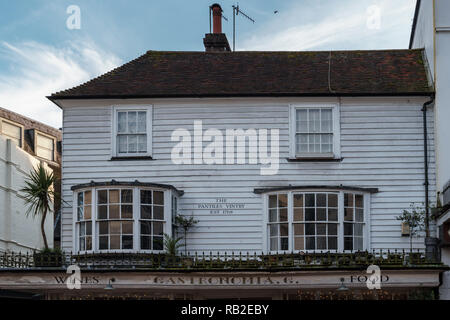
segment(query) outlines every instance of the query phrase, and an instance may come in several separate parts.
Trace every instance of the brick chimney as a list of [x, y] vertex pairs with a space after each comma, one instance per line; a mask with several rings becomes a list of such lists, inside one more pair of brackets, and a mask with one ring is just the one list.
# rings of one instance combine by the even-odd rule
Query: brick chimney
[[212, 13], [213, 21], [213, 33], [205, 34], [205, 38], [203, 40], [205, 48], [205, 51], [210, 52], [222, 52], [231, 51], [226, 35], [222, 31], [222, 9], [220, 5], [216, 3], [210, 7]]

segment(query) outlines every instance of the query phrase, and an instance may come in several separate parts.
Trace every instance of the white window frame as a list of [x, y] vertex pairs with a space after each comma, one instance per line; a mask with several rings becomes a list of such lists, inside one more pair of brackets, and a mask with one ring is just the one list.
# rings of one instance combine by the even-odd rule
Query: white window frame
[[[111, 151], [112, 151], [111, 156], [114, 157], [121, 157], [125, 158], [130, 157], [141, 157], [145, 156], [150, 157], [152, 156], [152, 133], [153, 111], [153, 105], [119, 105], [115, 106], [112, 106], [112, 115], [111, 138], [111, 144], [112, 142]], [[118, 118], [118, 112], [121, 111], [127, 112], [132, 111], [146, 111], [147, 119], [146, 127], [147, 131], [147, 153], [119, 153], [117, 149], [117, 132], [118, 126], [117, 122]]]
[[21, 132], [20, 143], [21, 144], [17, 146], [23, 149], [24, 143], [24, 126], [16, 122], [0, 117], [0, 135], [2, 135], [6, 137], [8, 139], [10, 139], [8, 135], [7, 137], [3, 132], [2, 130], [3, 122], [5, 122], [13, 126], [19, 127]]
[[[334, 193], [338, 194], [338, 243], [337, 252], [353, 252], [349, 250], [344, 250], [344, 193], [358, 194], [363, 195], [364, 211], [363, 236], [363, 251], [371, 249], [370, 240], [370, 193], [366, 192], [347, 190], [323, 189], [298, 189], [296, 190], [278, 191], [266, 193], [262, 196], [263, 206], [263, 251], [269, 254], [277, 254], [287, 252], [292, 252], [296, 253], [301, 252], [306, 252], [310, 253], [317, 252], [325, 252], [328, 250], [294, 250], [293, 219], [294, 215], [293, 211], [293, 194], [298, 193]], [[282, 193], [287, 194], [288, 202], [288, 225], [289, 231], [288, 235], [289, 239], [288, 244], [289, 242], [288, 250], [278, 250], [276, 251], [270, 250], [269, 227], [269, 210], [268, 206], [269, 196], [272, 195], [280, 194]], [[337, 250], [329, 250], [328, 251], [334, 252]]]
[[[303, 104], [291, 104], [289, 112], [289, 155], [290, 159], [306, 158], [323, 158], [338, 159], [341, 157], [340, 144], [340, 108], [339, 104], [325, 104], [305, 103]], [[301, 153], [297, 152], [296, 147], [296, 110], [301, 109], [332, 109], [333, 133], [333, 153]]]
[[[53, 136], [47, 134], [35, 129], [34, 132], [34, 152], [36, 156], [47, 161], [55, 162], [56, 160], [56, 138]], [[47, 159], [43, 157], [37, 155], [37, 150], [38, 146], [37, 142], [38, 138], [38, 135], [40, 135], [50, 139], [53, 141], [53, 159]]]
[[[112, 185], [110, 186], [106, 186], [90, 187], [77, 190], [73, 192], [73, 221], [72, 225], [73, 235], [73, 243], [72, 245], [74, 252], [81, 254], [94, 253], [166, 253], [165, 249], [161, 250], [140, 250], [140, 190], [145, 190], [162, 191], [164, 194], [164, 218], [163, 233], [171, 235], [172, 233], [172, 196], [174, 193], [171, 189], [166, 189], [150, 187], [141, 187], [121, 185], [117, 186]], [[97, 214], [98, 208], [97, 191], [102, 190], [112, 190], [126, 189], [133, 189], [133, 249], [99, 249], [99, 222], [104, 220], [97, 220]], [[92, 199], [92, 211], [91, 215], [92, 227], [92, 250], [86, 251], [80, 251], [79, 240], [79, 226], [77, 212], [78, 203], [77, 202], [78, 192], [91, 191]]]

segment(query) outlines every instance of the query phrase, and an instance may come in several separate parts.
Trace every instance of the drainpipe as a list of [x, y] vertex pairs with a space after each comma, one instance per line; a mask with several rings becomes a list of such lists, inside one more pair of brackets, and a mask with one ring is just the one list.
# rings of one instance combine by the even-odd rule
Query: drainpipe
[[432, 260], [438, 260], [438, 238], [430, 238], [430, 231], [429, 222], [430, 218], [429, 207], [429, 190], [428, 167], [428, 146], [427, 113], [427, 106], [434, 103], [434, 96], [435, 95], [431, 96], [429, 101], [426, 101], [423, 105], [422, 111], [423, 117], [423, 127], [424, 149], [424, 176], [425, 198], [425, 228], [426, 236], [425, 241], [426, 253], [426, 257]]

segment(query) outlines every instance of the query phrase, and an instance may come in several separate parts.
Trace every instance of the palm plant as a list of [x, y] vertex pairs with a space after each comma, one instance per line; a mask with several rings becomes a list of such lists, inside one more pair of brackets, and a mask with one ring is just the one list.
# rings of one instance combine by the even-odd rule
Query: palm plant
[[164, 234], [164, 248], [169, 255], [174, 256], [176, 255], [179, 248], [185, 246], [181, 243], [179, 243], [182, 239], [181, 237], [177, 238], [174, 238], [167, 234]]
[[25, 183], [27, 186], [20, 190], [25, 194], [25, 201], [28, 205], [27, 216], [31, 214], [33, 218], [37, 216], [41, 216], [41, 232], [44, 244], [44, 248], [47, 252], [49, 249], [44, 227], [46, 218], [48, 213], [53, 211], [52, 208], [53, 200], [57, 195], [53, 189], [53, 186], [57, 179], [52, 172], [48, 172], [41, 163], [28, 174]]

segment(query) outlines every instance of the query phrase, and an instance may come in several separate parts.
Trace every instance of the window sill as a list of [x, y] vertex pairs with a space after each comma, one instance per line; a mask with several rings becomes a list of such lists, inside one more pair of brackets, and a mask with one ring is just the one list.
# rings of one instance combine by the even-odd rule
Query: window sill
[[305, 157], [287, 158], [288, 163], [289, 162], [341, 162], [344, 158], [325, 157], [321, 157], [319, 156], [317, 157]]
[[119, 157], [110, 157], [112, 158], [108, 161], [131, 161], [148, 160], [155, 160], [151, 157], [153, 156], [121, 156]]

